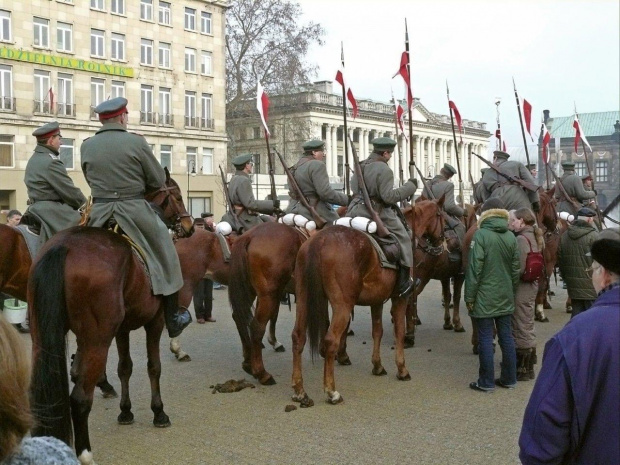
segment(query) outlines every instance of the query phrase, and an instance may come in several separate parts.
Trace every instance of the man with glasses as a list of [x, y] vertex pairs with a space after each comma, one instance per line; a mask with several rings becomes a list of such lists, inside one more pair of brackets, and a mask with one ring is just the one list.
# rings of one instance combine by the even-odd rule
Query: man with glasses
[[572, 310], [571, 318], [588, 309], [596, 298], [596, 293], [592, 283], [590, 267], [592, 263], [591, 258], [585, 255], [590, 251], [591, 244], [598, 238], [599, 233], [595, 225], [596, 212], [584, 206], [577, 213], [577, 218], [561, 236], [558, 251], [558, 265], [563, 279], [566, 284], [568, 295], [571, 300]]
[[86, 199], [80, 189], [75, 186], [60, 158], [59, 150], [61, 145], [62, 138], [58, 121], [44, 124], [31, 134], [37, 138], [37, 145], [32, 156], [27, 163], [24, 180], [27, 188], [29, 206], [25, 216], [32, 215], [41, 221], [40, 243], [41, 245], [57, 232], [73, 226], [77, 226], [80, 220], [80, 214], [77, 209], [86, 202]]

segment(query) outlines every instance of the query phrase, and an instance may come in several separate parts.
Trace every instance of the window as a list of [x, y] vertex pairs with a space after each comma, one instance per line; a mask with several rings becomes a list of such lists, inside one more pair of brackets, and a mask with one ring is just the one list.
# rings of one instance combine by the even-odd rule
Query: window
[[57, 101], [57, 114], [60, 116], [75, 116], [75, 107], [73, 103], [73, 76], [68, 74], [59, 73], [58, 76]]
[[97, 115], [93, 111], [95, 107], [104, 101], [105, 84], [105, 80], [95, 78], [91, 78], [91, 118], [97, 119]]
[[212, 14], [208, 12], [201, 12], [201, 33], [206, 34], [212, 34]]
[[159, 88], [159, 125], [172, 125], [173, 123], [172, 117], [171, 100], [171, 89], [167, 88]]
[[197, 127], [196, 114], [196, 92], [185, 91], [185, 126], [192, 127]]
[[72, 25], [67, 23], [57, 22], [57, 50], [64, 52], [72, 52]]
[[213, 148], [203, 148], [202, 157], [202, 174], [213, 174]]
[[115, 81], [113, 80], [111, 84], [111, 98], [121, 97], [125, 97], [125, 83], [121, 81]]
[[93, 29], [91, 29], [91, 56], [98, 57], [105, 57], [104, 40], [104, 31]]
[[153, 0], [141, 0], [140, 5], [140, 19], [143, 20], [149, 21], [153, 21]]
[[171, 45], [168, 43], [159, 42], [159, 66], [163, 68], [171, 68], [171, 63], [170, 59], [171, 55]]
[[125, 0], [111, 0], [111, 12], [120, 15], [124, 15], [125, 13]]
[[171, 3], [159, 1], [158, 19], [160, 24], [171, 25]]
[[50, 83], [50, 72], [39, 70], [34, 70], [34, 112], [43, 113], [50, 113], [51, 108], [50, 103], [50, 92], [51, 88]]
[[575, 174], [581, 177], [587, 175], [588, 173], [587, 166], [585, 162], [575, 162]]
[[198, 171], [197, 162], [197, 147], [187, 147], [186, 151], [187, 155], [187, 173], [190, 174], [190, 173], [195, 175]]
[[144, 65], [153, 66], [153, 41], [146, 39], [141, 39], [141, 64]]
[[140, 123], [147, 123], [152, 124], [156, 121], [154, 120], [153, 105], [153, 86], [143, 85], [141, 87], [141, 104], [140, 119]]
[[201, 74], [206, 75], [212, 75], [212, 53], [208, 51], [202, 51], [201, 54], [201, 61], [200, 65], [201, 69]]
[[261, 139], [262, 137], [261, 127], [254, 127], [253, 130], [253, 138], [256, 139]]
[[125, 37], [123, 34], [111, 33], [111, 60], [125, 61]]
[[11, 13], [7, 11], [0, 10], [0, 41], [11, 41]]
[[185, 48], [185, 71], [188, 72], [196, 72], [196, 50], [194, 49], [189, 48]]
[[261, 174], [261, 159], [260, 154], [253, 154], [254, 170], [252, 171], [257, 174]]
[[160, 148], [160, 163], [164, 168], [168, 168], [169, 171], [171, 171], [172, 146], [173, 145], [161, 145]]
[[91, 0], [90, 3], [91, 10], [92, 9], [100, 10], [104, 11], [105, 9], [105, 7], [104, 0]]
[[60, 159], [68, 170], [74, 168], [74, 139], [61, 138], [61, 145], [59, 151], [59, 157]]
[[12, 87], [12, 67], [0, 64], [0, 110], [15, 110], [15, 104], [13, 96]]
[[198, 216], [204, 212], [208, 212], [212, 211], [212, 197], [188, 197], [189, 209], [188, 213], [189, 213], [193, 216]]
[[196, 10], [191, 8], [185, 8], [184, 23], [184, 28], [188, 30], [195, 31], [196, 29]]
[[213, 129], [214, 125], [213, 123], [212, 108], [212, 95], [203, 93], [201, 97], [201, 128], [209, 129]]
[[605, 182], [605, 183], [609, 181], [608, 176], [608, 161], [604, 160], [599, 160], [595, 162], [595, 174], [596, 182]]
[[14, 168], [14, 136], [4, 135], [0, 135], [0, 167], [5, 167]]
[[49, 48], [49, 19], [37, 18], [33, 18], [34, 45], [40, 47]]

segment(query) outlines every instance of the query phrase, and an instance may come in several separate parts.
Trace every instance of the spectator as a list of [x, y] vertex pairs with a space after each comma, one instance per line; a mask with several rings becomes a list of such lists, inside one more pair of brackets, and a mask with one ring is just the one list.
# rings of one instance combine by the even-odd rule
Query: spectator
[[[515, 347], [512, 331], [511, 316], [515, 309], [514, 297], [519, 283], [520, 271], [519, 251], [515, 237], [508, 229], [509, 214], [503, 207], [502, 201], [497, 198], [491, 198], [483, 204], [477, 230], [474, 234], [469, 253], [469, 261], [465, 277], [465, 300], [469, 314], [473, 318], [478, 329], [479, 341], [479, 379], [469, 384], [470, 388], [478, 391], [489, 392], [494, 390], [496, 385], [512, 389], [516, 384], [516, 358]], [[495, 324], [502, 353], [501, 375], [498, 379], [494, 380], [493, 328]]]
[[620, 232], [617, 228], [603, 231], [591, 247], [592, 267], [592, 282], [598, 296], [589, 310], [572, 318], [567, 325], [546, 343], [541, 371], [525, 411], [519, 443], [522, 464], [562, 463], [567, 464], [620, 464], [620, 458], [620, 330]]
[[592, 263], [591, 258], [586, 255], [594, 241], [598, 238], [598, 232], [594, 223], [596, 212], [583, 206], [577, 213], [577, 219], [561, 236], [558, 251], [558, 265], [572, 303], [572, 317], [588, 309], [596, 298], [596, 293], [589, 275], [586, 270]]
[[13, 209], [8, 211], [8, 212], [3, 210], [3, 213], [6, 213], [7, 220], [6, 225], [16, 227], [20, 222], [22, 215], [20, 211], [18, 210]]
[[68, 445], [53, 437], [26, 437], [33, 424], [29, 401], [30, 367], [30, 356], [18, 334], [4, 318], [0, 315], [0, 464], [5, 465], [12, 465], [35, 464], [39, 465], [72, 464], [78, 464], [77, 458]]
[[[198, 324], [204, 324], [207, 322], [215, 322], [216, 320], [212, 317], [213, 295], [213, 288], [214, 282], [207, 278], [203, 278], [197, 285], [194, 290], [193, 297], [194, 309]], [[200, 218], [195, 219], [194, 224], [195, 229], [207, 230], [213, 232], [215, 228], [213, 224], [213, 213], [203, 213]]]
[[[7, 225], [10, 226], [15, 227], [19, 225], [22, 215], [20, 211], [13, 209], [11, 210], [2, 210], [2, 213], [6, 214], [7, 220]], [[27, 319], [23, 324], [14, 324], [14, 326], [19, 332], [24, 333], [30, 333], [29, 327]], [[0, 311], [4, 311], [5, 300], [10, 299], [12, 296], [0, 292]]]

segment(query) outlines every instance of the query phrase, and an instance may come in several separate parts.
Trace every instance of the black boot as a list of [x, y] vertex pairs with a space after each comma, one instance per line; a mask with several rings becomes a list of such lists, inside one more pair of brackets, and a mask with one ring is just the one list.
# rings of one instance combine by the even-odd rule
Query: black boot
[[535, 374], [534, 365], [537, 364], [537, 358], [536, 347], [534, 347], [531, 352], [529, 360], [527, 370], [528, 368], [528, 375], [531, 380], [535, 379]]
[[410, 268], [401, 265], [399, 269], [399, 273], [397, 287], [397, 291], [398, 297], [405, 297], [409, 295], [413, 291], [415, 287], [414, 282], [410, 275]]
[[183, 313], [179, 313], [178, 300], [178, 293], [174, 293], [174, 294], [162, 297], [165, 321], [168, 332], [170, 338], [178, 337], [182, 332], [192, 321], [191, 315], [187, 309], [184, 309]]
[[531, 349], [516, 349], [517, 361], [517, 381], [529, 381], [530, 379], [528, 372], [528, 367], [529, 361], [531, 357]]

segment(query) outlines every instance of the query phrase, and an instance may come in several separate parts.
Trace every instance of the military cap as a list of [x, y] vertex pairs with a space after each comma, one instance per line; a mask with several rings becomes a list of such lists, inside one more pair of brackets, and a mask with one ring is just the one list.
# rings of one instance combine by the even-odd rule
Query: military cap
[[309, 152], [317, 150], [322, 150], [325, 144], [322, 140], [318, 140], [314, 139], [316, 140], [312, 140], [305, 142], [302, 146], [302, 147], [305, 152]]
[[381, 152], [386, 151], [392, 152], [396, 145], [396, 141], [388, 137], [379, 137], [381, 138], [376, 138], [371, 141], [373, 145], [375, 151]]
[[609, 228], [602, 231], [596, 240], [592, 244], [590, 253], [585, 255], [589, 255], [606, 269], [616, 274], [620, 274], [620, 230], [617, 228]]
[[127, 99], [121, 97], [117, 97], [112, 99], [104, 101], [97, 106], [94, 110], [95, 113], [99, 114], [99, 120], [109, 119], [127, 112], [126, 108], [128, 103]]
[[572, 170], [575, 168], [575, 164], [574, 162], [566, 161], [561, 163], [562, 168], [570, 170]]
[[529, 163], [531, 164], [527, 164], [526, 166], [528, 170], [537, 169], [537, 164], [533, 163]]
[[54, 121], [46, 124], [36, 129], [36, 130], [31, 133], [39, 140], [46, 140], [55, 135], [60, 133], [60, 127], [58, 122]]
[[591, 209], [586, 207], [582, 207], [582, 208], [578, 210], [577, 215], [579, 217], [596, 217], [597, 215], [595, 211]]
[[511, 156], [509, 154], [503, 151], [497, 150], [493, 152], [494, 156], [494, 157], [507, 159]]
[[205, 213], [201, 213], [201, 217], [202, 219], [212, 217], [214, 216], [214, 214], [210, 212], [203, 212]]
[[232, 164], [236, 166], [243, 166], [249, 162], [252, 161], [252, 154], [241, 154], [243, 155], [239, 155], [232, 160]]
[[445, 163], [442, 169], [453, 175], [457, 173], [456, 169], [451, 165], [447, 163]]

